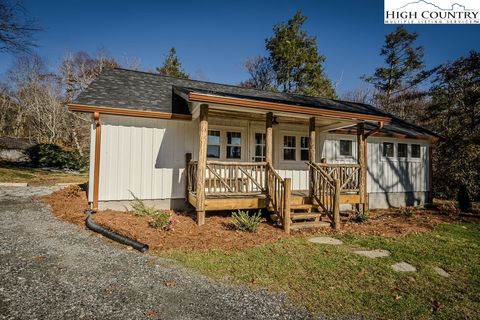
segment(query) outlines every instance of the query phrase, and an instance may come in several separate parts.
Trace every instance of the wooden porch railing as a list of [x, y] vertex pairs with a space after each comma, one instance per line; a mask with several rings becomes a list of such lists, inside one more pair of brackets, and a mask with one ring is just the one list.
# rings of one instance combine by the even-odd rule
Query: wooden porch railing
[[360, 169], [360, 164], [335, 164], [317, 163], [316, 165], [323, 169], [326, 175], [331, 178], [340, 180], [340, 188], [342, 194], [351, 193], [359, 193], [360, 183], [359, 177]]
[[290, 208], [291, 186], [291, 179], [289, 178], [283, 179], [268, 162], [266, 166], [267, 178], [267, 184], [268, 206], [272, 208], [275, 213], [279, 216], [279, 221], [281, 221], [284, 231], [288, 233], [290, 232]]
[[[220, 194], [234, 194], [241, 195], [265, 193], [266, 189], [266, 162], [233, 162], [211, 161], [207, 161], [206, 166], [205, 191], [205, 195]], [[198, 161], [190, 161], [188, 165], [187, 175], [188, 191], [195, 192], [197, 175]]]

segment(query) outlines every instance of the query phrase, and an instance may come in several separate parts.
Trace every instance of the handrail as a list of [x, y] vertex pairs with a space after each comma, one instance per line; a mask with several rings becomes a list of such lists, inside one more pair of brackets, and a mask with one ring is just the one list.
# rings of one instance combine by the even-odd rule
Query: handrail
[[290, 206], [291, 184], [291, 179], [288, 178], [284, 179], [279, 175], [270, 163], [267, 163], [266, 167], [267, 179], [267, 186], [268, 206], [272, 208], [274, 212], [278, 215], [278, 219], [281, 223], [285, 232], [289, 233], [290, 227]]
[[333, 179], [340, 179], [340, 191], [345, 194], [346, 193], [352, 194], [353, 193], [359, 193], [360, 189], [360, 180], [359, 176], [360, 172], [360, 164], [332, 164], [320, 163], [316, 163], [312, 164], [318, 167], [323, 169], [323, 172]]

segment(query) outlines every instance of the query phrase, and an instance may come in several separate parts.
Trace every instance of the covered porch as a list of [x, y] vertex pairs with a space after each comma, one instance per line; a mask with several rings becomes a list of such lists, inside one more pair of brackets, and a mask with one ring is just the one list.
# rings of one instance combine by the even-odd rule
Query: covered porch
[[[340, 229], [340, 204], [353, 204], [362, 212], [368, 200], [366, 193], [366, 138], [374, 132], [365, 132], [364, 123], [371, 122], [377, 124], [377, 130], [382, 127], [385, 119], [381, 117], [370, 117], [363, 119], [362, 115], [348, 114], [340, 114], [327, 110], [298, 107], [269, 110], [269, 107], [261, 104], [243, 105], [237, 100], [231, 101], [224, 97], [219, 100], [214, 96], [189, 94], [188, 99], [194, 120], [198, 122], [198, 150], [192, 154], [186, 154], [186, 183], [185, 198], [197, 211], [197, 224], [203, 225], [206, 211], [248, 209], [268, 209], [287, 232], [297, 228], [331, 225]], [[353, 126], [356, 128], [356, 154], [343, 163], [326, 163], [322, 156], [324, 146], [319, 143], [319, 136], [329, 131]], [[241, 122], [249, 123], [245, 129], [238, 127]], [[226, 143], [220, 143], [223, 137]]]

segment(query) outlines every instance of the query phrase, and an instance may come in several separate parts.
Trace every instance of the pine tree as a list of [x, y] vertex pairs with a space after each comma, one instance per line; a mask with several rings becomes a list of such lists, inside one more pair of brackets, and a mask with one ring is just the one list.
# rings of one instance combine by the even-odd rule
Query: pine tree
[[298, 12], [286, 23], [280, 23], [274, 27], [274, 36], [266, 40], [266, 48], [269, 53], [269, 57], [271, 64], [276, 76], [276, 80], [279, 91], [331, 98], [336, 98], [336, 94], [331, 82], [324, 73], [323, 64], [326, 58], [318, 52], [316, 38], [307, 34], [302, 28], [307, 18], [300, 13], [302, 12]]
[[181, 63], [177, 55], [176, 54], [176, 48], [172, 47], [166, 57], [161, 67], [157, 67], [157, 72], [163, 75], [171, 76], [176, 77], [187, 79], [189, 79], [189, 75], [183, 70]]

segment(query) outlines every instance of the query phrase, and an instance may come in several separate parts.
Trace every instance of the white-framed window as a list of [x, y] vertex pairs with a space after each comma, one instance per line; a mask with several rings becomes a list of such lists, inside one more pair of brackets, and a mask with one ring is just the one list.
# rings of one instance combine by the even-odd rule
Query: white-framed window
[[309, 138], [307, 137], [302, 136], [301, 138], [300, 136], [300, 160], [304, 161], [308, 161], [309, 159]]
[[283, 138], [283, 160], [286, 161], [295, 161], [296, 159], [296, 136], [292, 135], [285, 135]]
[[388, 158], [394, 157], [394, 148], [395, 144], [392, 142], [383, 142], [382, 149], [382, 153], [383, 157]]
[[266, 161], [266, 156], [265, 158], [266, 150], [265, 133], [257, 132], [255, 132], [254, 141], [254, 153], [253, 160], [256, 162], [262, 162]]
[[404, 143], [398, 143], [397, 146], [397, 157], [400, 158], [404, 158], [404, 159], [408, 158], [408, 144]]
[[243, 150], [244, 146], [243, 147], [245, 137], [244, 130], [239, 128], [240, 129], [232, 128], [233, 129], [212, 127], [208, 130], [207, 147], [207, 158], [213, 160], [240, 160], [244, 158]]
[[353, 141], [351, 140], [341, 139], [339, 142], [339, 150], [340, 156], [348, 157], [352, 157], [353, 155]]
[[411, 158], [417, 159], [421, 158], [421, 146], [418, 144], [411, 144]]

